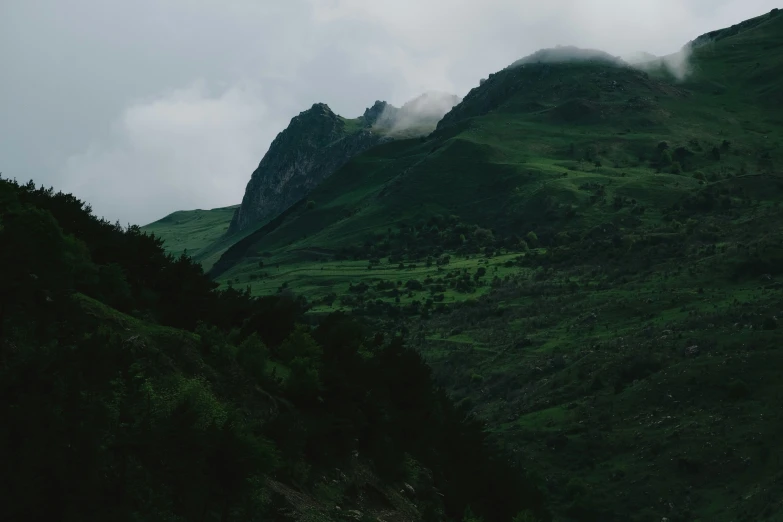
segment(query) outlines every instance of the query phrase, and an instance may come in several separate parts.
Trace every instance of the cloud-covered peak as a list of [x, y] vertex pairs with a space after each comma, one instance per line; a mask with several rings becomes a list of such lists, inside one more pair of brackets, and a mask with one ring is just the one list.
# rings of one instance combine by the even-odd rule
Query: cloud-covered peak
[[530, 55], [516, 61], [509, 66], [511, 68], [533, 63], [558, 63], [581, 62], [592, 61], [620, 65], [626, 63], [620, 58], [600, 50], [592, 49], [585, 49], [573, 46], [557, 46], [557, 47], [538, 50]]

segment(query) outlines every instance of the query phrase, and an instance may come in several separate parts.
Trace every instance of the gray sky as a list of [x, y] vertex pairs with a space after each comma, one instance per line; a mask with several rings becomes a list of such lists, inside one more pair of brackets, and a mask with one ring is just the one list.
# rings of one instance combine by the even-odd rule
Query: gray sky
[[560, 44], [602, 49], [618, 56], [642, 50], [660, 55], [671, 53], [696, 36], [781, 7], [781, 0], [281, 0], [0, 0], [0, 171], [6, 177], [29, 180], [71, 192], [92, 204], [96, 213], [112, 220], [145, 224], [178, 209], [211, 208], [240, 202], [248, 179], [274, 137], [294, 115], [317, 102], [324, 102], [341, 115], [354, 118], [378, 98], [399, 105], [427, 90], [442, 90], [463, 96], [485, 76], [538, 49]]

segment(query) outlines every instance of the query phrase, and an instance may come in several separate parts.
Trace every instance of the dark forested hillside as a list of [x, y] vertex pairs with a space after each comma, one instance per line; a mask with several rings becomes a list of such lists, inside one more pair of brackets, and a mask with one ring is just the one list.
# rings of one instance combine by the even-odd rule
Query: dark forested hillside
[[305, 518], [369, 520], [383, 513], [395, 520], [438, 520], [482, 517], [486, 521], [548, 520], [542, 495], [513, 461], [489, 444], [483, 425], [433, 385], [428, 366], [401, 338], [377, 333], [339, 312], [314, 322], [304, 314], [309, 303], [290, 294], [259, 298], [234, 289], [219, 290], [190, 258], [166, 255], [157, 238], [94, 218], [88, 206], [70, 195], [0, 179], [0, 466], [4, 498], [0, 510], [2, 520], [279, 520]]

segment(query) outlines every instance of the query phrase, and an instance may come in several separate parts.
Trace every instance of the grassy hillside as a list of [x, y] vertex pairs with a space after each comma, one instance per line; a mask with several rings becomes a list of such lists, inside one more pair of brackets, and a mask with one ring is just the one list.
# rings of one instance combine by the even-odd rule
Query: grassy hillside
[[780, 360], [783, 262], [783, 126], [778, 114], [783, 66], [783, 15], [776, 12], [698, 40], [691, 59], [691, 74], [681, 83], [664, 70], [639, 71], [595, 55], [581, 61], [528, 60], [490, 76], [446, 116], [432, 136], [378, 146], [353, 160], [291, 209], [228, 249], [211, 271], [220, 283], [264, 294], [293, 291], [309, 297], [317, 313], [343, 309], [408, 337], [434, 368], [435, 376], [465, 406], [489, 422], [494, 438], [544, 481], [561, 520], [774, 521], [783, 513], [779, 443]]
[[[548, 237], [560, 232], [583, 231], [606, 221], [606, 209], [595, 201], [627, 199], [638, 213], [621, 212], [628, 222], [639, 220], [646, 225], [660, 221], [666, 208], [706, 184], [745, 174], [773, 172], [780, 159], [780, 126], [763, 102], [779, 90], [780, 47], [783, 18], [774, 12], [750, 24], [749, 28], [695, 49], [692, 61], [693, 76], [682, 84], [606, 61], [603, 57], [570, 63], [524, 62], [493, 75], [448, 114], [428, 139], [406, 140], [377, 147], [355, 159], [312, 193], [309, 206], [303, 202], [227, 254], [215, 272], [231, 278], [230, 270], [237, 264], [256, 262], [262, 254], [273, 254], [271, 260], [307, 259], [315, 251], [337, 255], [342, 247], [377, 241], [388, 229], [421, 224], [435, 217], [456, 215], [464, 223], [492, 229], [497, 235], [523, 235], [531, 230]], [[752, 74], [738, 71], [753, 55]]]
[[227, 207], [205, 210], [177, 211], [159, 220], [142, 227], [142, 230], [163, 239], [165, 250], [174, 256], [178, 256], [185, 252], [192, 257], [198, 258], [202, 250], [216, 242], [225, 235], [237, 205]]

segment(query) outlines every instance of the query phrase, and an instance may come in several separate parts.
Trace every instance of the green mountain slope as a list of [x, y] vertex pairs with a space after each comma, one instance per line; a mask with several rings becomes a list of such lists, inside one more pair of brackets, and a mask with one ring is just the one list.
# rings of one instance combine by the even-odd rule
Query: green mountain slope
[[[697, 48], [692, 59], [696, 72], [690, 83], [679, 84], [613, 63], [602, 56], [564, 63], [529, 60], [495, 74], [475, 89], [439, 123], [439, 130], [425, 140], [412, 140], [379, 147], [354, 160], [311, 195], [316, 206], [290, 213], [271, 230], [261, 231], [249, 254], [273, 250], [288, 255], [314, 248], [332, 249], [360, 242], [404, 220], [426, 220], [437, 214], [456, 214], [465, 222], [521, 235], [540, 224], [546, 235], [557, 230], [583, 230], [604, 221], [603, 208], [592, 206], [590, 191], [578, 187], [603, 185], [604, 195], [627, 197], [654, 214], [701, 185], [702, 179], [755, 170], [769, 171], [774, 162], [780, 137], [774, 118], [753, 96], [740, 97], [741, 89], [754, 82], [760, 95], [776, 92], [780, 76], [771, 73], [748, 77], [728, 72], [739, 57], [755, 56], [753, 67], [763, 71], [776, 71], [781, 61], [779, 54], [781, 17], [772, 12], [745, 31]], [[735, 77], [736, 91], [717, 93], [708, 86]], [[227, 255], [220, 271], [242, 257], [233, 252]], [[570, 219], [550, 219], [558, 209]], [[722, 147], [734, 147], [720, 158]], [[655, 218], [646, 213], [644, 222]], [[539, 219], [549, 211], [549, 220]]]
[[783, 16], [778, 11], [697, 40], [691, 56], [691, 75], [679, 82], [663, 68], [640, 71], [593, 52], [579, 61], [550, 58], [568, 49], [541, 54], [492, 75], [447, 114], [430, 137], [377, 146], [352, 160], [297, 204], [226, 251], [211, 272], [223, 284], [247, 286], [255, 293], [302, 292], [321, 313], [343, 309], [393, 331], [404, 332], [433, 367], [436, 378], [465, 406], [489, 422], [495, 438], [544, 480], [561, 520], [778, 520], [781, 511], [778, 396], [783, 392], [778, 375], [783, 266], [783, 128], [778, 113], [783, 57]]
[[347, 119], [335, 114], [325, 104], [317, 104], [292, 119], [289, 125], [273, 142], [249, 182], [241, 205], [208, 211], [178, 211], [154, 223], [147, 225], [142, 229], [163, 239], [166, 250], [174, 255], [181, 255], [185, 251], [209, 270], [225, 250], [297, 202], [352, 157], [379, 143], [425, 135], [434, 130], [444, 113], [460, 101], [459, 97], [439, 92], [429, 92], [407, 102], [400, 109], [379, 100], [359, 118]]
[[229, 224], [238, 205], [232, 206], [207, 210], [198, 209], [189, 211], [177, 211], [161, 219], [143, 227], [142, 230], [165, 240], [166, 250], [175, 257], [185, 253], [199, 261], [201, 251], [214, 243], [227, 233]]

